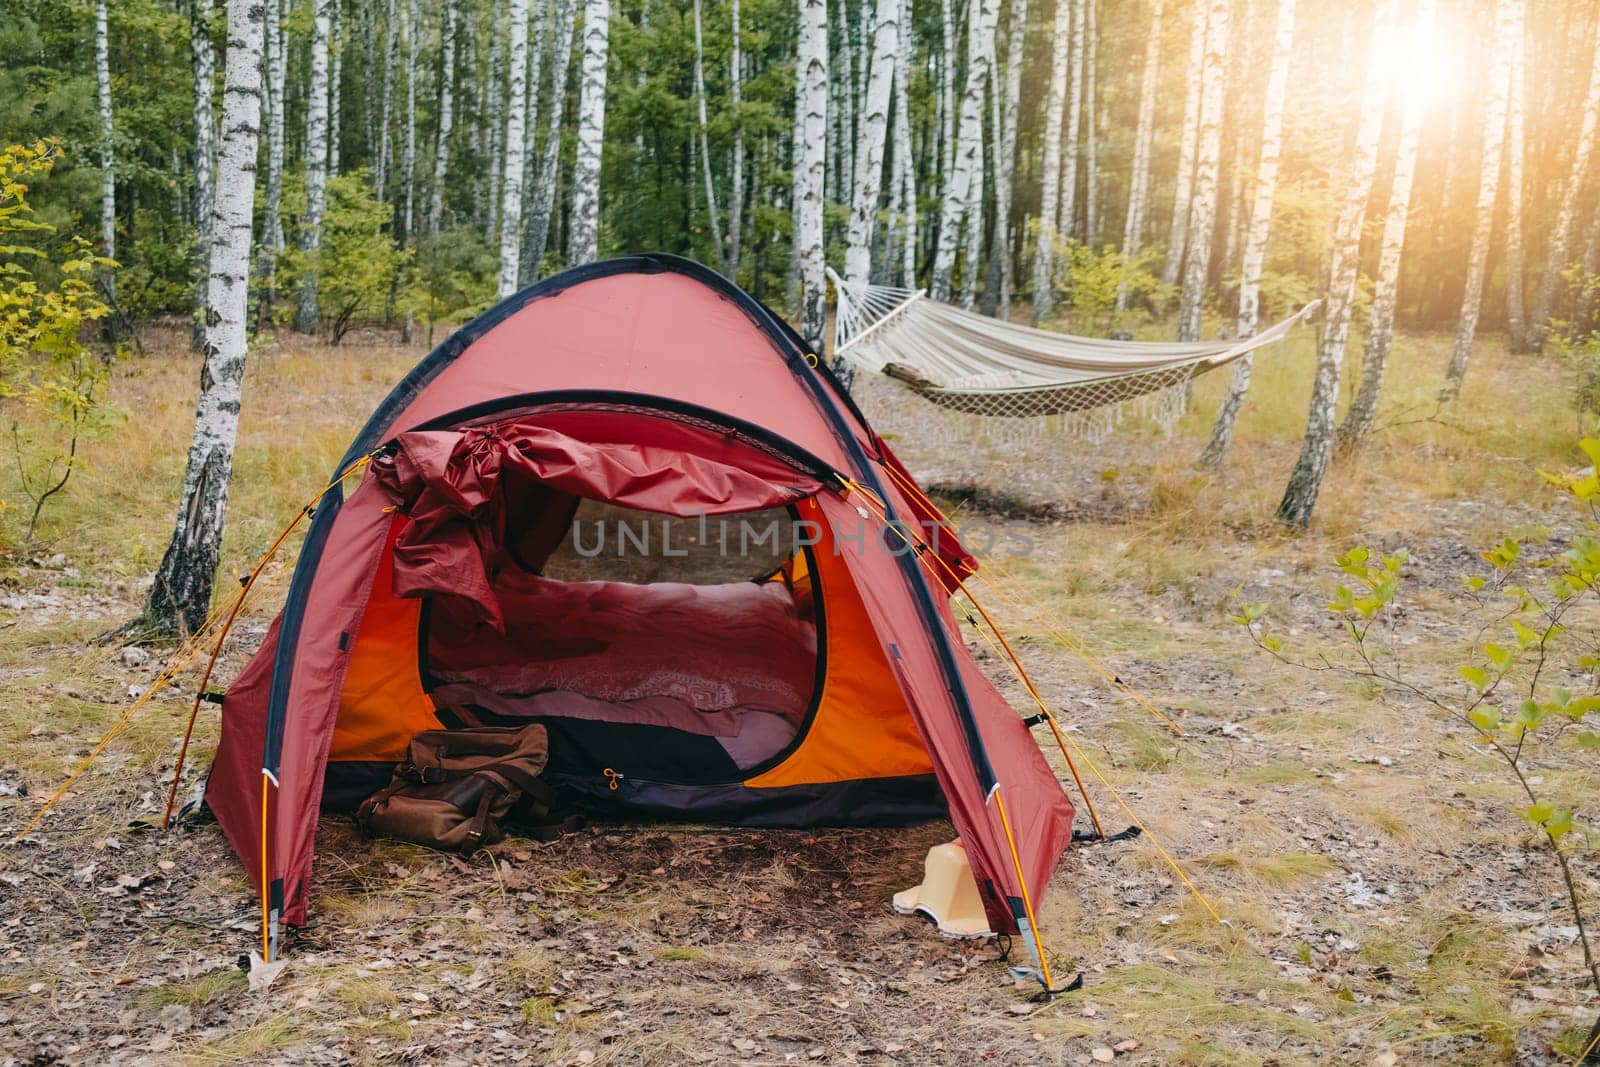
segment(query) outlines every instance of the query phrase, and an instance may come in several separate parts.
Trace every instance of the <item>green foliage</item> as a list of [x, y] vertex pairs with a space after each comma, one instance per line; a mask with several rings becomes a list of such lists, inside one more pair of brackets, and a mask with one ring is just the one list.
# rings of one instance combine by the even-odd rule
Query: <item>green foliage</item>
[[[74, 467], [79, 435], [100, 426], [108, 412], [103, 401], [108, 364], [80, 340], [85, 324], [104, 317], [109, 309], [96, 293], [94, 272], [115, 267], [111, 261], [93, 255], [87, 242], [76, 236], [54, 245], [55, 227], [35, 219], [28, 197], [30, 186], [47, 178], [62, 153], [59, 141], [46, 140], [30, 145], [12, 145], [0, 151], [0, 409], [7, 417], [22, 488], [33, 504], [24, 539], [31, 541], [45, 502], [65, 487]], [[52, 282], [41, 282], [40, 275], [52, 276]]]
[[1582, 792], [1565, 795], [1566, 779], [1530, 771], [1531, 762], [1546, 767], [1563, 760], [1582, 762], [1600, 747], [1600, 736], [1591, 728], [1600, 714], [1600, 559], [1600, 439], [1584, 439], [1578, 447], [1591, 465], [1573, 474], [1540, 473], [1578, 508], [1577, 527], [1564, 550], [1551, 554], [1536, 552], [1512, 535], [1480, 552], [1488, 572], [1463, 576], [1460, 620], [1475, 637], [1454, 666], [1455, 685], [1432, 680], [1421, 666], [1379, 643], [1377, 629], [1404, 606], [1401, 592], [1406, 554], [1381, 555], [1359, 545], [1334, 561], [1347, 580], [1338, 583], [1328, 609], [1340, 622], [1348, 641], [1343, 658], [1321, 653], [1313, 663], [1288, 659], [1283, 640], [1266, 629], [1267, 604], [1243, 604], [1231, 617], [1258, 645], [1281, 660], [1311, 669], [1336, 670], [1377, 683], [1385, 690], [1461, 723], [1475, 740], [1499, 759], [1524, 801], [1512, 813], [1537, 830], [1561, 870], [1595, 986], [1600, 990], [1600, 970], [1590, 949], [1583, 908], [1569, 862], [1570, 854], [1600, 838], [1574, 814], [1593, 797]]
[[[364, 169], [332, 177], [327, 183], [320, 249], [308, 256], [295, 241], [285, 250], [281, 267], [291, 292], [314, 260], [317, 269], [319, 302], [333, 342], [339, 344], [350, 328], [363, 318], [380, 314], [384, 319], [403, 294], [409, 299], [415, 255], [409, 250], [400, 250], [388, 226], [394, 206], [375, 198], [370, 175]], [[304, 191], [299, 191], [300, 206], [303, 211]]]
[[1118, 328], [1125, 313], [1117, 309], [1119, 291], [1126, 289], [1129, 304], [1135, 306], [1158, 306], [1171, 298], [1173, 287], [1163, 284], [1157, 274], [1161, 257], [1160, 249], [1147, 249], [1131, 258], [1111, 245], [1098, 249], [1071, 239], [1058, 239], [1056, 245], [1058, 266], [1057, 285], [1058, 305], [1070, 316], [1079, 330], [1090, 332], [1112, 331]]
[[429, 326], [430, 336], [434, 324], [462, 322], [485, 310], [495, 299], [498, 264], [478, 232], [469, 227], [456, 227], [442, 232], [436, 237], [422, 239], [415, 248], [416, 278], [406, 295], [406, 306]]

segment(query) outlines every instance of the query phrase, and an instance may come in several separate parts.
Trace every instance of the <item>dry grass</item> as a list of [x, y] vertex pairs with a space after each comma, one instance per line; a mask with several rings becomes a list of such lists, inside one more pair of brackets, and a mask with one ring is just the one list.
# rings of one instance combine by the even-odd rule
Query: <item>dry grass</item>
[[[1222, 617], [1234, 591], [1292, 604], [1286, 624], [1305, 648], [1320, 648], [1325, 562], [1356, 539], [1423, 550], [1412, 653], [1446, 662], [1462, 636], [1448, 628], [1451, 567], [1506, 527], [1535, 530], [1541, 516], [1529, 503], [1534, 468], [1574, 465], [1563, 368], [1483, 345], [1460, 404], [1439, 415], [1432, 400], [1449, 344], [1441, 337], [1407, 337], [1398, 345], [1380, 430], [1360, 457], [1335, 464], [1310, 534], [1287, 537], [1271, 521], [1308, 402], [1311, 334], [1300, 333], [1284, 353], [1263, 355], [1228, 466], [1208, 475], [1193, 469], [1225, 374], [1200, 380], [1194, 407], [1169, 438], [1136, 430], [1092, 448], [1051, 438], [1035, 456], [930, 451], [903, 436], [895, 446], [919, 474], [1074, 504], [1076, 521], [1032, 524], [1033, 554], [991, 567], [1040, 610], [984, 595], [1081, 748], [1149, 831], [1139, 842], [1075, 850], [1058, 869], [1040, 919], [1057, 971], [1086, 970], [1085, 989], [1018, 1016], [1026, 991], [1007, 984], [993, 948], [946, 942], [883, 907], [889, 892], [915, 880], [922, 852], [942, 830], [709, 835], [672, 827], [639, 827], [544, 847], [512, 840], [465, 872], [424, 849], [358, 841], [341, 822], [323, 826], [314, 925], [287, 975], [266, 995], [245, 992], [231, 956], [248, 948], [252, 896], [215, 830], [164, 840], [126, 838], [127, 819], [148, 816], [170, 770], [187, 700], [157, 700], [74, 790], [46, 836], [67, 857], [53, 865], [44, 850], [0, 854], [49, 960], [0, 915], [0, 1015], [0, 1046], [33, 1047], [58, 1030], [96, 1050], [122, 1008], [189, 1010], [197, 1020], [169, 1054], [194, 1064], [315, 1057], [328, 1041], [352, 1062], [478, 1054], [485, 1034], [504, 1029], [543, 1062], [779, 1061], [913, 1055], [926, 1062], [1079, 1062], [1092, 1046], [1139, 1041], [1121, 1060], [1187, 1064], [1367, 1062], [1387, 1048], [1406, 1062], [1499, 1062], [1576, 1051], [1574, 1028], [1598, 1008], [1582, 995], [1574, 949], [1534, 931], [1566, 925], [1548, 869], [1503, 818], [1509, 794], [1495, 768], [1448, 727], [1351, 682], [1286, 670], [1256, 653]], [[83, 472], [46, 514], [39, 548], [7, 557], [0, 593], [38, 599], [0, 620], [0, 783], [47, 789], [74, 765], [155, 666], [128, 667], [89, 639], [133, 614], [168, 533], [198, 364], [170, 339], [116, 369], [112, 394], [130, 418], [85, 449]], [[249, 372], [223, 574], [239, 572], [325, 479], [364, 415], [421, 353], [380, 346], [331, 350], [284, 335], [259, 347]], [[1049, 636], [1046, 615], [1086, 642], [1103, 669], [1135, 686], [1183, 729], [1178, 737]], [[228, 650], [225, 676], [242, 664], [282, 595], [286, 562]], [[180, 863], [162, 879], [171, 899], [101, 894], [119, 871], [145, 875], [163, 855]], [[1113, 833], [1132, 819], [1084, 765], [1099, 816]], [[131, 986], [75, 967], [92, 953], [145, 976]], [[1020, 710], [1030, 705], [1001, 663], [980, 645], [986, 668]], [[1593, 768], [1550, 767], [1567, 792], [1595, 789]], [[1151, 844], [1167, 850], [1227, 922], [1219, 925]], [[49, 1005], [81, 995], [102, 1007], [53, 1024]], [[33, 810], [27, 799], [0, 799], [0, 829]], [[214, 715], [202, 715], [201, 762], [215, 740]], [[14, 511], [0, 514], [0, 549], [16, 528]]]

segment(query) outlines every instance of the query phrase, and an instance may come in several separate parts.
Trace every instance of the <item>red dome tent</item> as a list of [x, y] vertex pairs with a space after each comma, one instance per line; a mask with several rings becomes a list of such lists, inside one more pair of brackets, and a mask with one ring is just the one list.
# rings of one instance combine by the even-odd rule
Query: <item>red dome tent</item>
[[[607, 684], [629, 671], [629, 656], [695, 666], [719, 692], [747, 687], [792, 643], [802, 689], [781, 744], [725, 774], [634, 772], [661, 749], [629, 738], [683, 737], [682, 731], [617, 722], [602, 772], [569, 767], [560, 784], [594, 807], [755, 826], [900, 824], [948, 814], [965, 843], [993, 931], [1036, 936], [1032, 920], [1055, 863], [1071, 839], [1073, 810], [1024, 722], [982, 673], [962, 641], [949, 603], [955, 576], [977, 566], [815, 356], [765, 307], [705, 267], [676, 257], [647, 254], [570, 269], [504, 301], [459, 331], [409, 373], [372, 415], [338, 469], [372, 456], [361, 475], [335, 487], [318, 505], [282, 611], [263, 645], [223, 699], [221, 738], [206, 797], [263, 899], [263, 953], [276, 956], [279, 925], [306, 922], [318, 811], [348, 809], [383, 781], [415, 731], [449, 725], [452, 700], [500, 709], [521, 699], [562, 700], [557, 716], [628, 706], [642, 719], [664, 706], [655, 694], [608, 704], [570, 680], [606, 657]], [[781, 507], [815, 534], [771, 582], [722, 587], [555, 582], [539, 573], [583, 500], [668, 516], [732, 516]], [[691, 710], [714, 721], [745, 709], [733, 700]], [[910, 530], [935, 552], [910, 551], [893, 529]], [[720, 626], [718, 613], [739, 612], [735, 629]]]

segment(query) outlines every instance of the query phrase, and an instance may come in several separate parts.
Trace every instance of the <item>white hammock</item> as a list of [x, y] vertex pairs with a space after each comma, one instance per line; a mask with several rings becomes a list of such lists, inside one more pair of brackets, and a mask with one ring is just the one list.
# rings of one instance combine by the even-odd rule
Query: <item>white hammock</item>
[[967, 414], [1013, 417], [1072, 415], [1157, 394], [1279, 340], [1318, 306], [1318, 301], [1247, 340], [1188, 343], [1115, 341], [1075, 336], [1015, 324], [934, 301], [921, 290], [847, 284], [829, 270], [837, 292], [834, 354], [861, 368], [900, 381], [925, 400]]

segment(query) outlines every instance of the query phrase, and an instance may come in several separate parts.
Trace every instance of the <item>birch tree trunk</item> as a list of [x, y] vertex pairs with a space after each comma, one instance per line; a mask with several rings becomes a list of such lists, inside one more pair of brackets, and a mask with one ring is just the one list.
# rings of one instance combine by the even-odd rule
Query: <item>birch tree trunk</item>
[[595, 260], [598, 255], [598, 226], [600, 183], [605, 117], [610, 0], [585, 0], [584, 45], [578, 114], [577, 150], [573, 174], [568, 249], [568, 265], [579, 265]]
[[[1356, 446], [1371, 429], [1377, 410], [1387, 363], [1392, 344], [1399, 277], [1417, 161], [1423, 106], [1423, 93], [1412, 90], [1405, 102], [1390, 195], [1383, 232], [1378, 273], [1369, 319], [1360, 385], [1339, 432], [1339, 446], [1345, 450]], [[1433, 40], [1435, 0], [1418, 0], [1415, 40], [1425, 42]], [[1513, 68], [1519, 65], [1513, 57]]]
[[534, 147], [537, 140], [540, 88], [542, 81], [544, 55], [550, 50], [555, 14], [546, 0], [534, 0], [531, 8], [533, 23], [529, 45], [525, 100], [525, 144], [520, 180], [520, 226], [517, 234], [518, 252], [518, 288], [524, 287], [536, 280], [538, 264], [528, 243], [529, 224], [537, 195], [536, 189], [538, 154]]
[[1077, 194], [1079, 163], [1082, 152], [1081, 140], [1085, 54], [1086, 7], [1085, 0], [1073, 0], [1072, 28], [1071, 32], [1072, 64], [1068, 87], [1066, 139], [1060, 193], [1062, 203], [1057, 213], [1060, 235], [1070, 236], [1079, 232], [1077, 226]]
[[526, 150], [527, 89], [527, 41], [529, 0], [510, 0], [508, 13], [509, 85], [504, 136], [505, 150], [503, 156], [498, 297], [503, 299], [516, 291], [521, 259], [520, 255], [523, 154]]
[[1070, 53], [1071, 0], [1056, 0], [1056, 4], [1051, 53], [1052, 58], [1049, 88], [1047, 97], [1041, 159], [1042, 175], [1041, 205], [1033, 266], [1033, 291], [1032, 324], [1038, 326], [1052, 314], [1054, 302], [1055, 245], [1060, 229], [1061, 139]]
[[1600, 32], [1596, 32], [1593, 62], [1569, 173], [1564, 186], [1535, 304], [1532, 326], [1541, 342], [1547, 332], [1552, 311], [1563, 284], [1562, 275], [1569, 265], [1569, 248], [1593, 151], [1597, 124], [1600, 120]]
[[[1507, 179], [1506, 245], [1506, 308], [1508, 337], [1513, 350], [1524, 351], [1538, 347], [1527, 331], [1525, 301], [1525, 260], [1523, 227], [1525, 139], [1524, 134], [1525, 58], [1526, 46], [1524, 1], [1516, 0], [1513, 13], [1514, 36], [1504, 43], [1510, 52], [1506, 157]], [[1345, 427], [1352, 425], [1348, 416]]]
[[293, 327], [301, 333], [316, 334], [320, 324], [318, 300], [318, 262], [321, 244], [321, 230], [327, 173], [328, 49], [332, 10], [338, 0], [315, 0], [310, 62], [310, 82], [306, 124], [306, 208], [301, 227], [300, 246], [304, 261]]
[[828, 27], [827, 0], [800, 0], [797, 46], [796, 136], [793, 195], [794, 205], [794, 239], [799, 262], [801, 302], [801, 336], [814, 353], [824, 352], [825, 307], [825, 265], [823, 243], [823, 188], [825, 183], [829, 82]]
[[415, 211], [416, 133], [416, 85], [417, 69], [416, 56], [418, 40], [416, 0], [403, 0], [405, 6], [402, 10], [402, 33], [406, 76], [405, 131], [402, 147], [401, 170], [402, 174], [400, 245], [406, 247], [413, 243]]
[[[1281, 150], [1282, 122], [1293, 43], [1296, 0], [1279, 0], [1272, 58], [1263, 109], [1261, 143], [1254, 197], [1241, 265], [1237, 335], [1241, 340], [1255, 335], [1259, 317], [1259, 289], [1267, 249]], [[1228, 388], [1213, 425], [1211, 437], [1199, 460], [1204, 466], [1216, 466], [1223, 462], [1231, 445], [1236, 420], [1250, 386], [1253, 358], [1249, 354], [1235, 362]]]
[[566, 102], [571, 76], [575, 31], [577, 0], [556, 0], [557, 5], [550, 67], [551, 83], [551, 100], [545, 140], [537, 173], [532, 215], [529, 220], [525, 255], [530, 258], [536, 276], [546, 249], [560, 166], [560, 150]]
[[[970, 184], [966, 205], [963, 214], [966, 221], [964, 233], [964, 247], [959, 305], [965, 310], [973, 310], [976, 300], [977, 282], [982, 251], [983, 225], [983, 200], [986, 172], [985, 162], [993, 162], [993, 137], [985, 135], [981, 116], [979, 122], [979, 148], [974, 179]], [[992, 51], [989, 61], [991, 70], [994, 62]], [[997, 8], [1000, 0], [994, 0]], [[995, 97], [990, 93], [990, 102]]]
[[373, 175], [376, 192], [380, 199], [385, 198], [390, 175], [392, 111], [395, 74], [398, 58], [398, 14], [395, 0], [385, 0], [384, 11], [385, 28], [378, 127], [378, 141], [376, 147], [376, 161]]
[[[952, 291], [952, 278], [963, 219], [967, 214], [974, 181], [982, 183], [983, 102], [989, 76], [997, 18], [997, 0], [972, 0], [973, 6], [968, 19], [967, 74], [961, 102], [955, 158], [943, 194], [940, 226], [931, 283], [931, 295], [937, 300], [948, 301]], [[978, 219], [968, 219], [969, 225], [978, 225]]]
[[724, 266], [726, 273], [726, 250], [723, 243], [721, 224], [710, 155], [703, 52], [702, 5], [701, 0], [693, 0], [693, 26], [695, 46], [693, 81], [697, 110], [699, 147], [709, 225], [717, 258]]
[[341, 171], [341, 132], [342, 60], [344, 42], [340, 6], [336, 0], [330, 12], [327, 153], [326, 173], [337, 176]]
[[204, 345], [204, 318], [209, 281], [209, 260], [211, 248], [214, 169], [216, 157], [213, 103], [215, 56], [210, 32], [211, 0], [189, 0], [190, 47], [193, 81], [193, 110], [194, 120], [192, 210], [195, 222], [193, 317], [191, 325], [191, 344], [197, 351]]
[[1306, 433], [1301, 451], [1277, 511], [1278, 520], [1294, 528], [1308, 527], [1334, 445], [1334, 424], [1342, 364], [1358, 282], [1360, 238], [1376, 165], [1376, 157], [1386, 103], [1384, 87], [1389, 74], [1383, 62], [1381, 42], [1392, 30], [1396, 0], [1379, 0], [1369, 51], [1361, 114], [1343, 207], [1336, 224], [1325, 323], [1319, 349]]
[[872, 248], [882, 187], [882, 177], [889, 109], [896, 55], [899, 48], [899, 0], [876, 0], [876, 24], [873, 36], [870, 71], [858, 134], [862, 163], [859, 168], [848, 229], [845, 262], [845, 280], [852, 285], [865, 285], [870, 281]]
[[457, 18], [455, 0], [444, 0], [441, 21], [440, 37], [441, 69], [439, 86], [438, 125], [428, 213], [428, 236], [436, 238], [441, 231], [445, 182], [448, 170], [450, 139], [454, 126], [455, 35]]
[[[101, 244], [102, 256], [113, 261], [116, 255], [116, 216], [113, 123], [109, 62], [109, 39], [106, 0], [95, 0], [95, 37], [97, 96], [100, 125], [101, 202], [100, 206]], [[101, 272], [101, 283], [109, 302], [115, 303], [115, 278], [113, 269], [109, 268]]]
[[1086, 0], [1086, 56], [1084, 70], [1085, 122], [1085, 220], [1084, 241], [1091, 247], [1096, 247], [1099, 231], [1099, 192], [1098, 129], [1097, 120], [1099, 109], [1097, 90], [1098, 36], [1097, 14], [1098, 0]]
[[159, 633], [184, 635], [194, 632], [208, 615], [226, 515], [247, 348], [246, 324], [256, 162], [260, 119], [264, 11], [261, 0], [229, 0], [222, 144], [213, 230], [217, 240], [209, 268], [200, 395], [174, 532], [153, 584], [145, 611], [146, 621]]
[[492, 241], [497, 240], [500, 233], [500, 209], [502, 205], [502, 180], [504, 175], [505, 141], [505, 77], [506, 59], [509, 36], [504, 31], [501, 0], [490, 0], [490, 24], [494, 45], [490, 53], [488, 78], [485, 90], [487, 100], [488, 132], [491, 152], [488, 195], [489, 199], [486, 207], [485, 234]]
[[995, 215], [996, 237], [994, 254], [999, 256], [1000, 292], [998, 302], [998, 316], [1009, 322], [1015, 281], [1015, 268], [1011, 238], [1011, 218], [1020, 107], [1021, 78], [1024, 61], [1025, 33], [1028, 11], [1028, 0], [1011, 0], [1007, 41], [1007, 68], [999, 106], [1000, 116], [995, 173]]
[[[1131, 267], [1135, 261], [1143, 241], [1159, 73], [1164, 0], [1152, 0], [1150, 28], [1147, 36], [1143, 70], [1141, 75], [1139, 105], [1132, 159], [1122, 247], [1124, 261]], [[1128, 286], [1124, 283], [1119, 285], [1116, 306], [1119, 312], [1127, 309], [1129, 295]]]
[[[1510, 63], [1506, 48], [1495, 47], [1490, 68], [1476, 219], [1468, 261], [1465, 291], [1452, 352], [1440, 400], [1451, 401], [1457, 397], [1471, 356], [1487, 272], [1488, 251], [1492, 241], [1495, 210], [1501, 173], [1502, 151], [1506, 126]], [[1515, 19], [1514, 6], [1519, 0], [1496, 0], [1497, 41], [1508, 40]]]
[[1206, 30], [1205, 23], [1208, 0], [1196, 0], [1187, 73], [1183, 129], [1181, 133], [1178, 166], [1175, 180], [1174, 203], [1168, 242], [1161, 277], [1164, 284], [1171, 285], [1177, 282], [1184, 261], [1193, 188], [1195, 157], [1199, 133], [1201, 94], [1201, 75], [1205, 58], [1204, 45]]
[[730, 181], [731, 186], [728, 225], [729, 247], [723, 273], [736, 284], [742, 255], [741, 246], [745, 189], [744, 163], [745, 151], [742, 109], [743, 56], [740, 0], [731, 0], [731, 35], [730, 82], [732, 117], [734, 128]]
[[1192, 209], [1190, 216], [1179, 310], [1178, 337], [1180, 342], [1200, 341], [1202, 313], [1216, 218], [1222, 111], [1225, 93], [1225, 67], [1229, 26], [1228, 0], [1208, 0], [1199, 128]]
[[286, 50], [286, 33], [282, 23], [282, 0], [266, 0], [264, 35], [264, 104], [267, 116], [267, 170], [258, 276], [261, 281], [260, 305], [262, 322], [267, 321], [276, 296], [275, 287], [277, 261], [284, 247], [284, 235], [281, 217], [282, 183], [284, 159], [286, 104], [285, 82], [287, 73]]
[[916, 288], [916, 257], [918, 241], [919, 206], [917, 199], [916, 167], [912, 156], [913, 146], [908, 97], [909, 77], [913, 44], [913, 36], [910, 22], [911, 0], [901, 0], [899, 23], [903, 31], [899, 33], [894, 80], [895, 112], [895, 168], [899, 175], [896, 191], [901, 229], [900, 285], [911, 288]]

